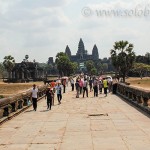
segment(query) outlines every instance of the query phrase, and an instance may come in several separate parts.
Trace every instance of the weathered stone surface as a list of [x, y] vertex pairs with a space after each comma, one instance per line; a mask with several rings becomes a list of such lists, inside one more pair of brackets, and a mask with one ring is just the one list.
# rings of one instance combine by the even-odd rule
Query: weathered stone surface
[[150, 146], [150, 119], [146, 116], [134, 108], [123, 101], [118, 97], [114, 95], [110, 94], [105, 98], [103, 94], [96, 98], [93, 97], [93, 93], [89, 93], [89, 98], [83, 98], [75, 99], [75, 92], [70, 92], [71, 90], [67, 88], [68, 92], [63, 95], [62, 104], [57, 106], [57, 101], [55, 96], [55, 104], [50, 111], [47, 111], [46, 100], [44, 99], [38, 102], [38, 107], [36, 112], [30, 108], [23, 113], [9, 121], [0, 126], [0, 150], [67, 150], [144, 150], [149, 150]]

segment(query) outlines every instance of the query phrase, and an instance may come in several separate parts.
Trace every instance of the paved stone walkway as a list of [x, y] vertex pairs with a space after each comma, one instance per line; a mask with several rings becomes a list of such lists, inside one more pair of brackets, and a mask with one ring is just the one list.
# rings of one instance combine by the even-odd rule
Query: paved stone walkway
[[110, 94], [106, 97], [100, 94], [98, 98], [94, 98], [92, 93], [89, 94], [89, 98], [84, 98], [75, 99], [75, 92], [68, 92], [63, 95], [62, 105], [57, 105], [57, 101], [55, 101], [55, 105], [50, 112], [46, 110], [46, 99], [41, 100], [38, 104], [38, 108], [37, 112], [32, 111], [32, 108], [30, 108], [26, 111], [18, 116], [0, 126], [0, 150], [150, 150], [150, 119], [123, 101], [118, 97], [114, 95]]

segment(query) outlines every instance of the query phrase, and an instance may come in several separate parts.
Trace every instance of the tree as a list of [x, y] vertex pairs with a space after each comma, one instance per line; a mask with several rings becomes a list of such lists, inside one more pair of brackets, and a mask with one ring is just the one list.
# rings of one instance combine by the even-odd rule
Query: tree
[[51, 71], [53, 67], [51, 64], [45, 63], [37, 63], [38, 65], [38, 67], [43, 68], [44, 72], [48, 74], [51, 74]]
[[118, 41], [120, 42], [115, 42], [114, 46], [113, 47], [113, 48], [110, 53], [111, 55], [112, 62], [115, 68], [118, 72], [120, 77], [124, 78], [123, 79], [123, 82], [125, 82], [125, 78], [127, 74], [132, 67], [135, 59], [135, 54], [133, 50], [134, 46], [127, 41]]
[[144, 74], [148, 74], [148, 73], [150, 70], [150, 65], [149, 65], [142, 63], [134, 63], [134, 65], [132, 71], [137, 72], [138, 72], [138, 73], [142, 80]]
[[69, 62], [67, 69], [67, 75], [70, 76], [70, 75], [75, 73], [76, 72], [78, 68], [78, 64], [75, 62]]
[[136, 62], [139, 63], [149, 64], [149, 60], [148, 53], [147, 55], [143, 56], [140, 55], [136, 56]]
[[59, 74], [62, 76], [67, 74], [67, 68], [69, 63], [69, 59], [67, 55], [65, 53], [61, 52], [57, 54], [56, 57], [56, 61], [57, 67], [59, 71]]
[[25, 61], [28, 62], [29, 56], [30, 55], [25, 55]]
[[91, 75], [96, 75], [97, 73], [97, 69], [95, 67], [91, 69]]
[[15, 65], [15, 61], [14, 57], [13, 57], [10, 55], [6, 56], [4, 58], [3, 64], [5, 68], [8, 72], [8, 76], [9, 74], [8, 78], [10, 79], [11, 76], [11, 72]]
[[92, 69], [95, 68], [94, 62], [91, 60], [90, 60], [86, 62], [86, 67], [89, 74], [91, 74]]
[[55, 61], [57, 65], [57, 69], [59, 70], [59, 73], [61, 76], [70, 74], [72, 72], [73, 68], [73, 65], [72, 67], [73, 64], [72, 65], [69, 58], [65, 53], [61, 52], [57, 54], [56, 57], [56, 61]]
[[96, 68], [98, 72], [98, 73], [102, 75], [104, 72], [108, 71], [108, 63], [104, 63], [100, 62], [97, 64], [97, 68]]
[[103, 65], [102, 66], [104, 71], [106, 72], [108, 69], [108, 64], [107, 63], [103, 63]]
[[146, 59], [147, 57], [148, 64], [150, 64], [150, 53], [147, 52], [145, 55]]
[[3, 77], [5, 68], [4, 67], [3, 63], [0, 63], [0, 77]]

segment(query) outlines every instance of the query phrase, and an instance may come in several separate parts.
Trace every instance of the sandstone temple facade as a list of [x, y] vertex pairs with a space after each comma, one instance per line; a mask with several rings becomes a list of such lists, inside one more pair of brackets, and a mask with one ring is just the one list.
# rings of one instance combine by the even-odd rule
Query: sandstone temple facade
[[99, 54], [98, 49], [96, 45], [94, 45], [92, 52], [92, 54], [88, 54], [88, 52], [89, 51], [85, 50], [84, 44], [81, 38], [78, 45], [78, 49], [76, 55], [72, 55], [71, 51], [68, 45], [66, 47], [65, 53], [67, 54], [71, 61], [79, 63], [81, 63], [85, 62], [89, 60], [95, 61], [99, 60]]

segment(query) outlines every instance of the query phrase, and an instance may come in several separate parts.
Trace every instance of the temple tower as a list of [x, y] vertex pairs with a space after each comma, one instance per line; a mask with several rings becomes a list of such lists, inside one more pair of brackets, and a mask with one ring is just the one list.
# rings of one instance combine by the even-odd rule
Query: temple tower
[[70, 59], [71, 56], [71, 51], [68, 45], [66, 47], [65, 54], [67, 54]]
[[99, 55], [97, 46], [95, 44], [92, 51], [93, 60], [98, 60], [99, 59]]
[[83, 41], [81, 40], [83, 39], [80, 39], [78, 47], [78, 50], [76, 55], [80, 57], [80, 59], [84, 59], [84, 56], [86, 53]]

